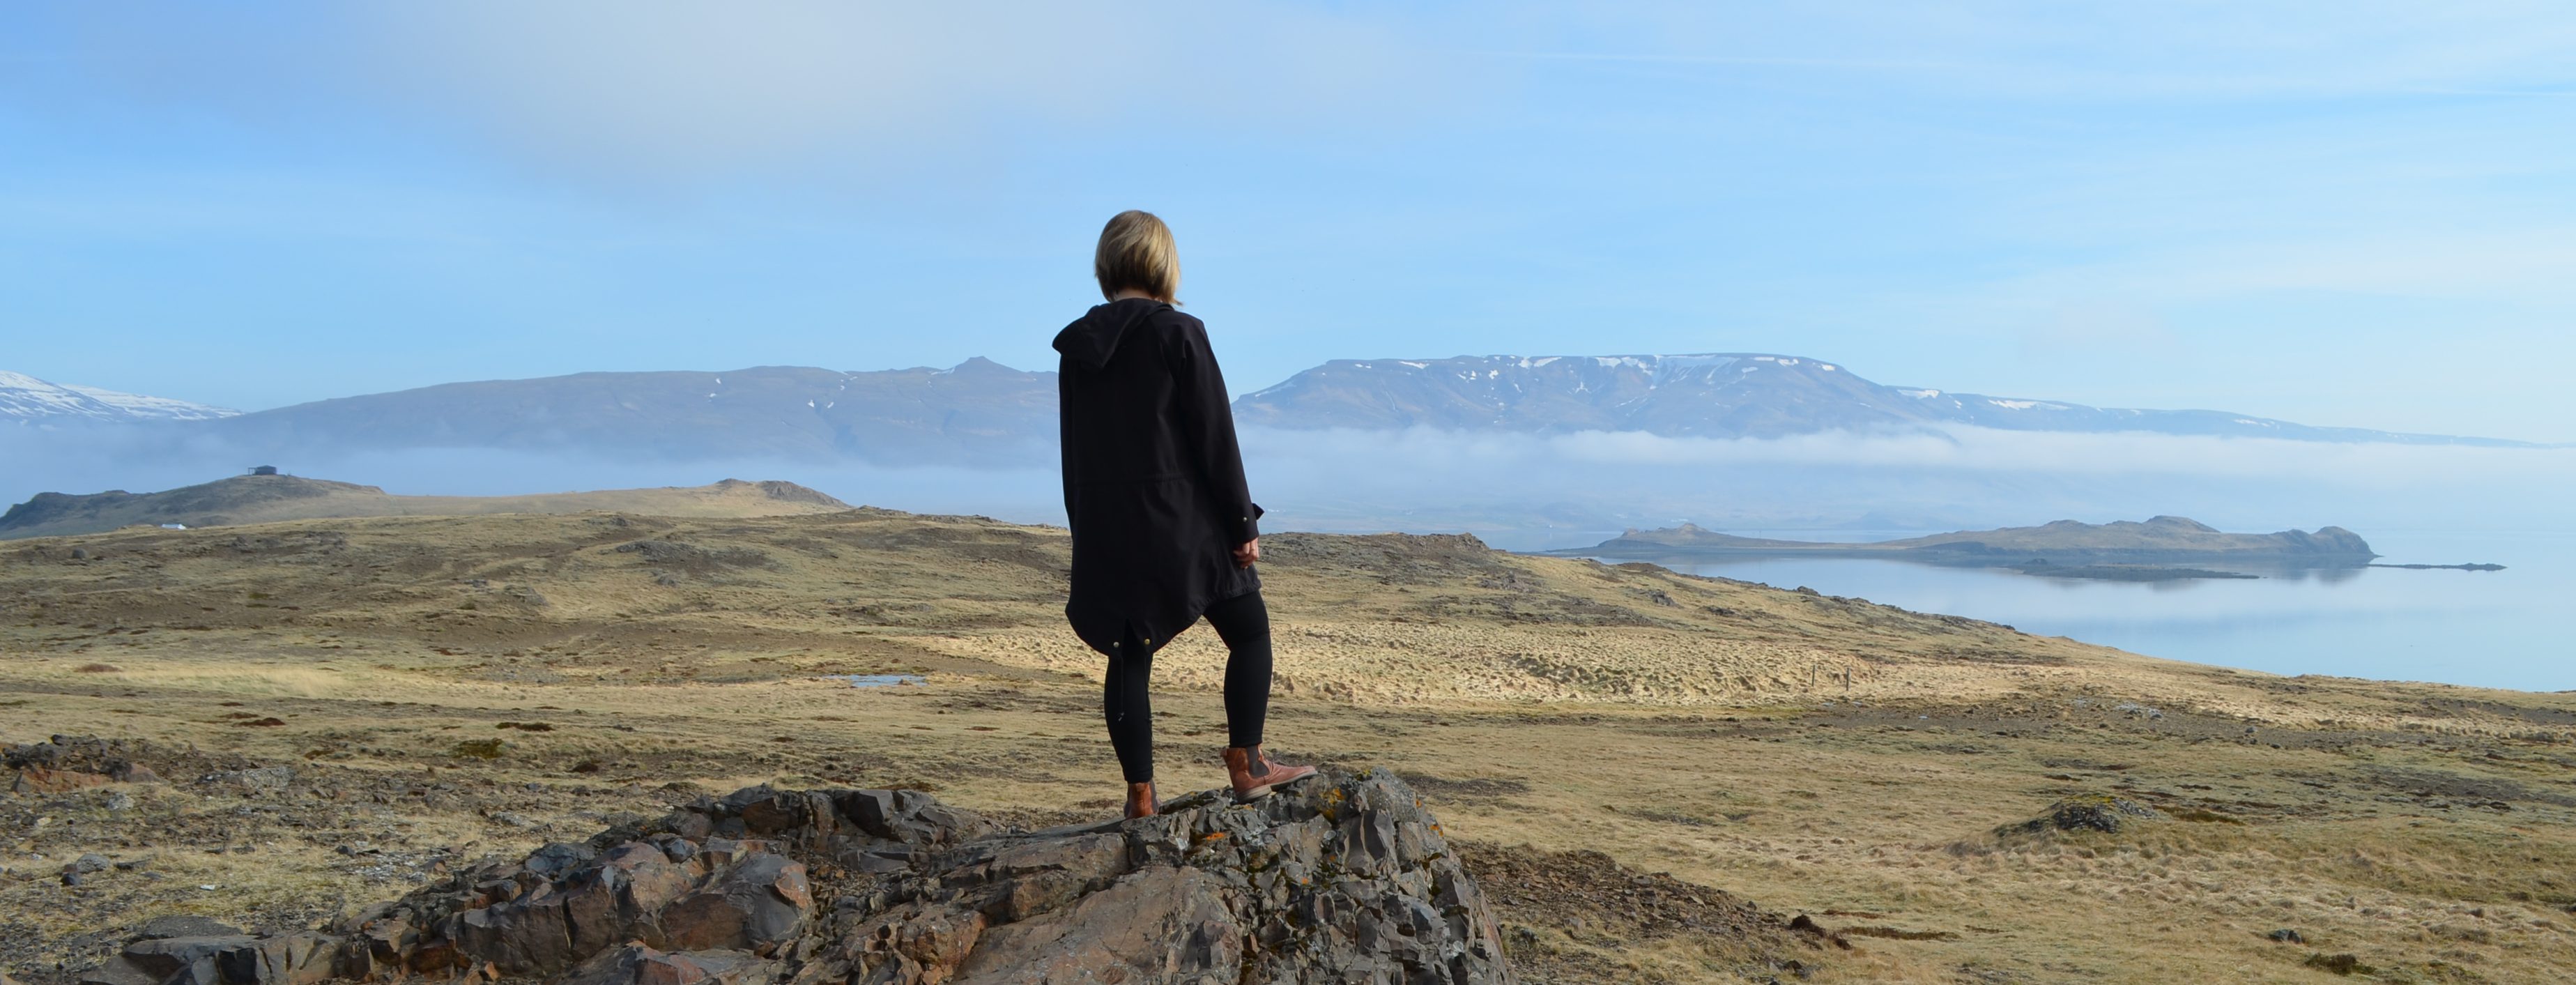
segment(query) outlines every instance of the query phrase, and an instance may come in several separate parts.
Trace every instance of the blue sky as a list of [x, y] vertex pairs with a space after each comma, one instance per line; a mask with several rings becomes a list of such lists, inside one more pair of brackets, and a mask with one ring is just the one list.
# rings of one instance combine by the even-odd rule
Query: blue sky
[[1238, 392], [1329, 358], [1757, 350], [1816, 355], [1885, 382], [2123, 406], [2216, 407], [2320, 424], [2576, 441], [2576, 9], [2562, 4], [1806, 4], [1143, 4], [1073, 13], [1059, 5], [462, 3], [348, 5], [17, 4], [0, 10], [0, 367], [51, 379], [251, 408], [456, 380], [610, 370], [801, 364], [853, 369], [952, 364], [972, 355], [1046, 368], [1052, 331], [1094, 301], [1086, 260], [1100, 221], [1122, 207], [1161, 211], [1181, 236], [1188, 307], [1209, 321]]

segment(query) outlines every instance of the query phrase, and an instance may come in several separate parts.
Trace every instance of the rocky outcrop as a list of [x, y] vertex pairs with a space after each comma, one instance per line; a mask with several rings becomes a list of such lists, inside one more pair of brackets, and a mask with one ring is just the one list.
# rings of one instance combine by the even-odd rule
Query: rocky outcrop
[[2114, 833], [2121, 831], [2131, 823], [2130, 819], [2148, 819], [2163, 816], [2154, 808], [2129, 800], [2102, 794], [2087, 794], [2061, 800], [2051, 805], [2043, 816], [2021, 823], [2005, 825], [1997, 829], [1997, 834], [2036, 834], [2053, 830], [2070, 832], [2087, 831]]
[[137, 940], [118, 958], [81, 979], [89, 985], [313, 985], [329, 979], [394, 979], [416, 974], [471, 984], [528, 977], [576, 985], [967, 985], [1058, 982], [1221, 983], [1383, 982], [1488, 985], [1512, 981], [1488, 904], [1415, 794], [1392, 773], [1328, 774], [1240, 806], [1218, 792], [1191, 796], [1144, 820], [1013, 833], [917, 791], [747, 789], [700, 801], [659, 820], [473, 867], [323, 931], [264, 938], [219, 934]]
[[54, 736], [47, 742], [0, 747], [0, 767], [18, 771], [8, 785], [12, 793], [41, 795], [58, 794], [121, 783], [152, 783], [161, 781], [156, 772], [131, 758], [134, 752], [129, 743], [84, 736]]

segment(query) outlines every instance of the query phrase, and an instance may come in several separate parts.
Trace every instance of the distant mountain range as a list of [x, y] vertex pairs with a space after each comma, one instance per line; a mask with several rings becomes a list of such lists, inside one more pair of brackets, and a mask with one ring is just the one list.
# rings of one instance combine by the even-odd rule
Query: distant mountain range
[[1747, 353], [1678, 355], [1545, 357], [1473, 356], [1420, 360], [1337, 360], [1299, 373], [1281, 384], [1243, 396], [1236, 404], [1238, 421], [1284, 428], [1407, 428], [1516, 432], [1640, 431], [1673, 437], [1771, 438], [1833, 430], [1884, 431], [1935, 425], [1963, 425], [2026, 431], [2121, 432], [2272, 438], [2312, 441], [2516, 445], [2520, 442], [2310, 426], [2222, 411], [2109, 409], [2064, 402], [1887, 386], [1861, 378], [1841, 365], [1805, 357]]
[[863, 459], [893, 462], [1006, 463], [1026, 460], [1031, 444], [1056, 440], [1055, 374], [1023, 372], [977, 357], [952, 368], [849, 372], [803, 367], [759, 367], [719, 372], [604, 372], [535, 379], [455, 383], [404, 391], [333, 399], [248, 414], [210, 424], [209, 430], [244, 446], [283, 457], [307, 450], [464, 447], [628, 453], [677, 458]]
[[379, 516], [454, 516], [499, 514], [552, 514], [610, 511], [651, 515], [730, 518], [839, 512], [853, 507], [821, 492], [791, 482], [726, 480], [705, 486], [486, 497], [390, 495], [378, 487], [284, 475], [245, 475], [171, 490], [137, 494], [120, 490], [86, 495], [43, 493], [0, 514], [0, 539], [97, 533], [133, 525], [171, 525], [193, 528], [295, 520]]
[[0, 370], [0, 421], [27, 424], [71, 421], [115, 423], [211, 420], [238, 415], [238, 411], [164, 398], [152, 397], [77, 385], [58, 384], [22, 374]]
[[[1056, 438], [1054, 372], [1017, 370], [977, 357], [951, 368], [849, 372], [803, 367], [759, 367], [719, 372], [624, 372], [462, 383], [334, 399], [247, 414], [0, 374], [0, 411], [24, 422], [87, 419], [162, 422], [228, 440], [246, 453], [291, 459], [302, 453], [435, 447], [473, 447], [697, 458], [846, 458], [905, 463], [1013, 464], [1051, 448]], [[1431, 429], [1552, 434], [1586, 431], [1635, 431], [1685, 437], [1770, 438], [1830, 431], [1902, 432], [1962, 425], [2026, 431], [2127, 432], [2323, 441], [2522, 446], [2522, 442], [2311, 426], [2221, 411], [2121, 409], [1876, 384], [1835, 363], [1775, 354], [1550, 357], [1474, 356], [1418, 360], [1335, 360], [1237, 400], [1238, 423], [1284, 429]]]

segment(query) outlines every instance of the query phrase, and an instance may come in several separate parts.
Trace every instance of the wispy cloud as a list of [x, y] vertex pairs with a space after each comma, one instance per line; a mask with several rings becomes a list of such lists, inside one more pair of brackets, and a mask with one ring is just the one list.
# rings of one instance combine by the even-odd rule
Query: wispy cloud
[[295, 16], [258, 19], [180, 8], [164, 18], [102, 8], [73, 15], [80, 62], [146, 99], [217, 105], [240, 115], [275, 118], [350, 110], [449, 128], [526, 160], [572, 173], [699, 179], [858, 167], [876, 170], [986, 150], [1027, 153], [1027, 129], [1120, 128], [1147, 135], [1194, 127], [1336, 130], [1413, 113], [1461, 80], [1461, 70], [1394, 31], [1384, 19], [1290, 3], [1207, 5], [1158, 0], [1107, 10], [1059, 4], [974, 2], [920, 5], [783, 0], [744, 5], [575, 1], [539, 4], [461, 0], [439, 4], [297, 5]]

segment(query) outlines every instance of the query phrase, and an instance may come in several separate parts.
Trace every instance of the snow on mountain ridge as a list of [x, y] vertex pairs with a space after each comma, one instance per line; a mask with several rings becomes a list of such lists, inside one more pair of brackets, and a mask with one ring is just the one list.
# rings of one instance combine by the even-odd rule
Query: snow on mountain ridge
[[150, 421], [194, 421], [236, 416], [238, 411], [178, 400], [77, 385], [57, 384], [24, 374], [0, 370], [0, 418], [12, 418], [25, 425], [69, 418], [113, 422]]
[[1238, 422], [1289, 429], [1426, 427], [1445, 430], [1561, 433], [1638, 431], [1675, 437], [1770, 438], [1835, 431], [1906, 432], [1962, 426], [2028, 431], [2143, 432], [2193, 436], [2281, 438], [2312, 441], [2519, 445], [2510, 441], [2303, 425], [2224, 411], [2094, 407], [2065, 401], [1997, 396], [1875, 383], [1836, 363], [1778, 353], [1714, 353], [1558, 356], [1464, 355], [1442, 359], [1333, 360], [1242, 397], [1234, 404]]

